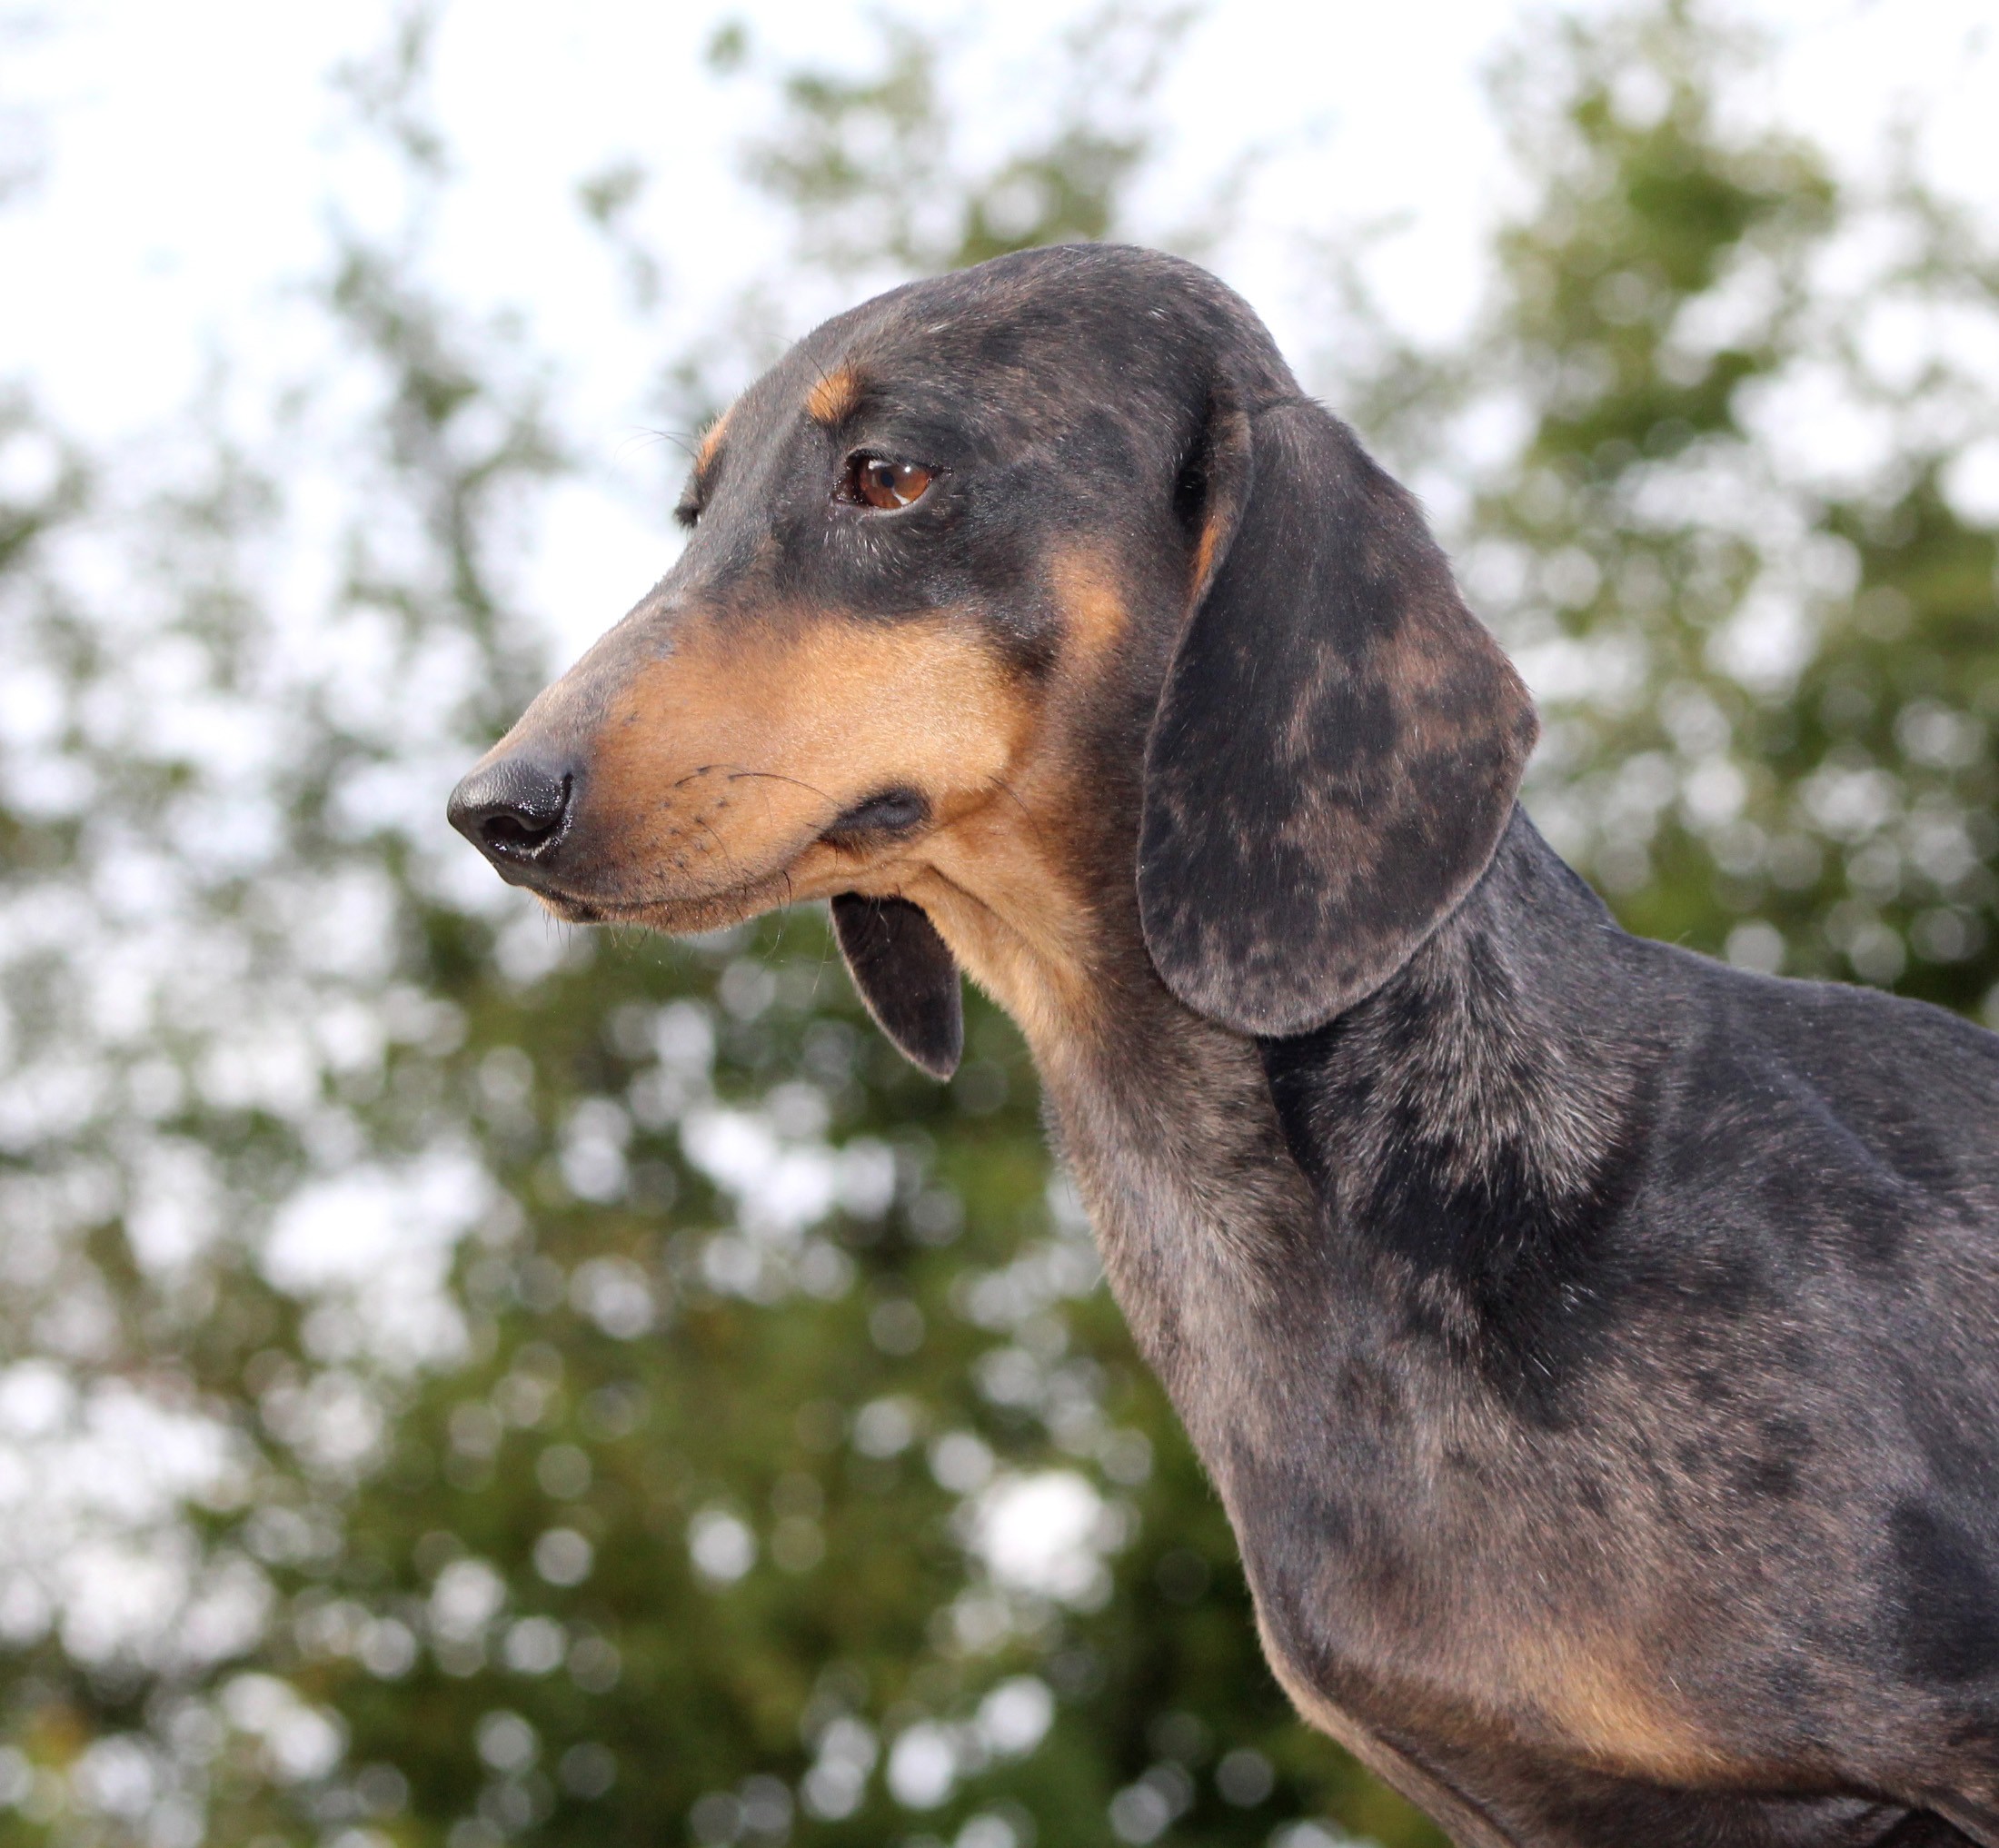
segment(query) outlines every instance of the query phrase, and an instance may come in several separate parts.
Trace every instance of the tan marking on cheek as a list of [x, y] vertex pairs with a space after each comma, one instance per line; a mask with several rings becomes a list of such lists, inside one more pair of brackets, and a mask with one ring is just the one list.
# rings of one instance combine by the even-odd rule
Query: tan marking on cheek
[[1018, 1023], [1039, 1059], [1059, 1065], [1098, 1013], [1103, 999], [1092, 974], [1093, 929], [1090, 910], [1030, 835], [999, 814], [1003, 797], [927, 849], [930, 864], [903, 884], [903, 893], [926, 909], [961, 968]]
[[615, 833], [620, 861], [705, 889], [721, 882], [731, 866], [746, 873], [793, 857], [849, 806], [893, 786], [920, 790], [939, 812], [985, 795], [1010, 761], [1027, 722], [1012, 678], [968, 628], [947, 618], [880, 624], [810, 615], [723, 636], [711, 623], [684, 633], [673, 653], [641, 669], [612, 704], [597, 731], [591, 770], [597, 825]]
[[1059, 659], [1004, 791], [922, 843], [929, 875], [907, 894], [925, 906], [961, 966], [1020, 1026], [1040, 1060], [1059, 1065], [1105, 1005], [1095, 972], [1099, 919], [1069, 860], [1074, 817], [1094, 795], [1085, 785], [1078, 721], [1090, 711], [1101, 677], [1130, 625], [1113, 558], [1079, 549], [1053, 561], [1049, 579], [1063, 626]]
[[[1104, 1005], [1095, 969], [1099, 921], [1069, 861], [1073, 815], [1091, 798], [1081, 773], [1078, 723], [1130, 621], [1109, 559], [1080, 552], [1057, 562], [1053, 584], [1065, 631], [1054, 677], [1039, 688], [1000, 661], [967, 618], [950, 616], [879, 623], [811, 612], [782, 613], [730, 634], [710, 621], [683, 630], [671, 655], [644, 664], [616, 696], [593, 731], [587, 818], [624, 892], [668, 899], [653, 921], [682, 929], [670, 908], [781, 872], [778, 889], [756, 907], [850, 891], [907, 897], [925, 908], [964, 969], [1019, 1022], [1040, 1056], [1059, 1060]], [[931, 823], [910, 840], [855, 849], [816, 839], [843, 810], [899, 785], [918, 790], [931, 804]]]
[[859, 403], [861, 391], [860, 380], [851, 366], [843, 364], [832, 372], [822, 375], [806, 394], [805, 406], [808, 415], [820, 425], [830, 427], [838, 424], [850, 415]]

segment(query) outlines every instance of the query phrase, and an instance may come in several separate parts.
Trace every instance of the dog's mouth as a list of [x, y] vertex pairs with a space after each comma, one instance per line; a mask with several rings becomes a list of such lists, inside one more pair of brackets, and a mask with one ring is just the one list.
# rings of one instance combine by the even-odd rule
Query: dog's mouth
[[539, 869], [507, 869], [512, 881], [528, 887], [556, 917], [572, 924], [635, 924], [677, 936], [721, 929], [801, 899], [830, 896], [844, 881], [830, 875], [860, 867], [814, 869], [810, 879], [801, 875], [801, 865], [817, 848], [830, 848], [846, 861], [912, 839], [932, 820], [931, 804], [920, 792], [900, 785], [881, 790], [849, 806], [762, 871], [727, 885], [698, 892], [598, 893], [565, 889], [557, 879], [535, 876]]
[[918, 790], [897, 784], [851, 805], [820, 831], [820, 840], [851, 851], [910, 838], [930, 821], [932, 810], [929, 800]]
[[576, 924], [637, 925], [678, 936], [721, 929], [782, 906], [797, 896], [788, 868], [737, 885], [697, 895], [627, 899], [584, 898], [556, 890], [538, 889], [535, 894], [549, 909], [563, 921]]

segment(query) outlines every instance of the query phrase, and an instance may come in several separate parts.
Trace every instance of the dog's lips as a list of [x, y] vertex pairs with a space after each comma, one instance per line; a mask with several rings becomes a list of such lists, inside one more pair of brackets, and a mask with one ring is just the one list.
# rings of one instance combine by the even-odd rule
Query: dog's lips
[[532, 888], [548, 909], [565, 921], [581, 924], [638, 924], [671, 934], [688, 934], [722, 928], [784, 904], [795, 895], [788, 866], [730, 887], [696, 894], [638, 899], [582, 895], [543, 886]]
[[689, 892], [659, 892], [635, 895], [621, 891], [567, 889], [547, 879], [520, 880], [563, 921], [582, 924], [636, 924], [669, 934], [684, 935], [720, 929], [798, 900], [830, 897], [850, 883], [844, 871], [829, 867], [802, 877], [800, 864], [821, 844], [842, 852], [841, 844], [814, 832], [791, 853], [778, 858], [766, 870], [723, 887]]
[[[729, 885], [703, 890], [640, 894], [562, 882], [533, 865], [502, 864], [502, 878], [532, 892], [559, 919], [575, 924], [636, 924], [678, 936], [723, 928], [797, 900], [830, 897], [854, 885], [863, 869], [859, 860], [875, 850], [900, 846], [932, 819], [929, 800], [898, 785], [886, 793], [839, 810], [832, 819], [806, 832], [789, 851], [773, 856], [766, 869]], [[801, 869], [815, 849], [828, 849], [836, 863]]]

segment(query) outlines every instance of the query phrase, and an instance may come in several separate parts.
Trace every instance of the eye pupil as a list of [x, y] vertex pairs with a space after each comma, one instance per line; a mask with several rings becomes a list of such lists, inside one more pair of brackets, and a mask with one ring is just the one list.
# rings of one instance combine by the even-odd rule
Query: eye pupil
[[856, 456], [850, 464], [845, 498], [880, 511], [891, 511], [910, 505], [928, 490], [933, 478], [932, 472], [920, 465], [876, 455]]

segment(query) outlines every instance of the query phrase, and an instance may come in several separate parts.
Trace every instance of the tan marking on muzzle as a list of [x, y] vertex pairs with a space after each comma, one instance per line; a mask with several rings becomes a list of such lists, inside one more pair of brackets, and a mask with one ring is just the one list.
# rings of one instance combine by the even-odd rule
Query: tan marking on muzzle
[[819, 896], [851, 884], [855, 854], [817, 842], [821, 832], [854, 804], [890, 789], [910, 788], [925, 796], [940, 824], [988, 797], [1010, 763], [1029, 721], [1011, 675], [966, 622], [945, 616], [877, 621], [805, 612], [737, 627], [700, 621], [680, 631], [672, 653], [648, 661], [609, 694], [586, 750], [588, 800], [579, 825], [606, 837], [592, 851], [621, 869], [619, 902], [681, 899], [737, 887], [789, 869], [793, 897]]
[[[877, 621], [812, 611], [777, 611], [756, 619], [693, 616], [675, 623], [668, 654], [647, 611], [638, 611], [538, 699], [499, 750], [561, 738], [581, 765], [585, 792], [574, 828], [579, 869], [560, 879], [570, 899], [667, 930], [704, 929], [790, 902], [848, 891], [909, 898], [927, 909], [964, 969], [1019, 1018], [1042, 1052], [1051, 1058], [1093, 1018], [1101, 999], [1092, 970], [1099, 921], [1070, 861], [1073, 820], [1098, 799], [1083, 772], [1079, 743], [1106, 668], [1130, 626], [1113, 558], [1080, 551], [1050, 562], [1051, 587], [1064, 620], [1057, 667], [1039, 683], [1024, 679], [987, 644], [974, 617], [949, 614]], [[854, 803], [899, 786], [915, 790], [930, 803], [930, 821], [911, 839], [836, 846], [819, 837]]]

